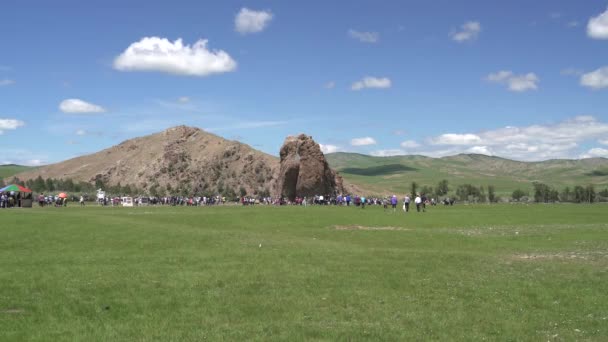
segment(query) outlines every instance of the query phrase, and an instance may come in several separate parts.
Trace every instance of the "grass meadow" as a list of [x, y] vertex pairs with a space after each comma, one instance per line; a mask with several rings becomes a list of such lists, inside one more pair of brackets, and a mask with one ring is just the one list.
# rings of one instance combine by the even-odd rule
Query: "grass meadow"
[[340, 207], [200, 207], [80, 208], [73, 205], [67, 208], [0, 210], [0, 341], [195, 341], [352, 340], [400, 341], [405, 340], [608, 341], [608, 207], [604, 205], [494, 205], [435, 207], [424, 213], [385, 212], [379, 206], [362, 209]]

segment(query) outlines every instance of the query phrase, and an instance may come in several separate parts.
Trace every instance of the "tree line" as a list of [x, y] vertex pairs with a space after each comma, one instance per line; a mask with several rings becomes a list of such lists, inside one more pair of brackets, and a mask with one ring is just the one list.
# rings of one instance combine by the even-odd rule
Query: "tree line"
[[[492, 185], [483, 185], [477, 186], [469, 183], [457, 185], [455, 189], [451, 189], [447, 180], [442, 180], [434, 187], [426, 185], [420, 186], [416, 182], [412, 182], [410, 188], [410, 193], [415, 196], [415, 194], [424, 194], [428, 197], [432, 197], [438, 200], [447, 197], [451, 197], [463, 202], [486, 203], [494, 203], [505, 201], [527, 202], [531, 200], [537, 203], [553, 203], [557, 202], [586, 203], [604, 202], [608, 201], [608, 187], [600, 191], [596, 192], [594, 185], [577, 185], [573, 187], [566, 187], [560, 191], [555, 188], [540, 182], [532, 182], [532, 197], [530, 197], [530, 192], [519, 188], [513, 191], [510, 198], [502, 198], [496, 194], [496, 188]], [[454, 190], [451, 194], [450, 190]]]

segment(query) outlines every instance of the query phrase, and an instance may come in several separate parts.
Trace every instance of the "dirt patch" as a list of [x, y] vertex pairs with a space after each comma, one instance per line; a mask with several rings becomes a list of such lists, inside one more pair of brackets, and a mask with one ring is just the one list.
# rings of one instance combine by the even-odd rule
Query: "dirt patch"
[[8, 314], [17, 314], [24, 313], [25, 311], [24, 309], [14, 308], [6, 308], [8, 309], [4, 309], [0, 310], [0, 312]]
[[409, 229], [398, 227], [392, 227], [388, 226], [382, 227], [370, 227], [358, 225], [352, 225], [346, 226], [336, 225], [332, 227], [336, 230], [356, 230], [377, 231], [402, 231], [409, 230]]
[[564, 261], [570, 260], [575, 261], [608, 261], [608, 252], [602, 251], [581, 251], [579, 252], [568, 252], [546, 253], [536, 253], [518, 254], [512, 255], [510, 259], [514, 260], [525, 261], [540, 261], [551, 260], [555, 261], [559, 260]]

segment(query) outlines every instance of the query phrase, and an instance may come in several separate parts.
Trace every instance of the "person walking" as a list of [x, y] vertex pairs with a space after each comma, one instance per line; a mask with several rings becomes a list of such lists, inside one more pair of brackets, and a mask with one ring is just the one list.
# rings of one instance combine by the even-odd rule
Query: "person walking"
[[418, 212], [420, 212], [422, 200], [420, 196], [421, 195], [416, 195], [415, 199], [415, 203], [417, 211]]
[[85, 203], [83, 195], [81, 195], [79, 201], [81, 207], [85, 206]]
[[396, 213], [396, 208], [398, 201], [397, 196], [393, 194], [391, 198], [391, 205], [394, 213], [395, 211]]
[[411, 200], [409, 194], [407, 194], [404, 199], [404, 210], [406, 213], [409, 212], [409, 208]]

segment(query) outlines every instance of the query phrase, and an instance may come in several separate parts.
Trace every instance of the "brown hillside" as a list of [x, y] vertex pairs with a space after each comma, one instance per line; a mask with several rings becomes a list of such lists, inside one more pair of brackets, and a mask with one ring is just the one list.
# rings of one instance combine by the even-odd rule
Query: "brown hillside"
[[16, 175], [22, 180], [32, 179], [37, 177], [63, 179], [70, 178], [75, 181], [95, 182], [98, 178], [108, 185], [133, 185], [146, 191], [154, 189], [161, 194], [170, 188], [172, 193], [214, 193], [231, 188], [237, 195], [242, 187], [250, 194], [271, 191], [278, 172], [279, 159], [256, 150], [247, 145], [234, 141], [230, 141], [196, 128], [179, 126], [158, 133], [125, 141], [120, 144], [93, 154], [76, 158]]

